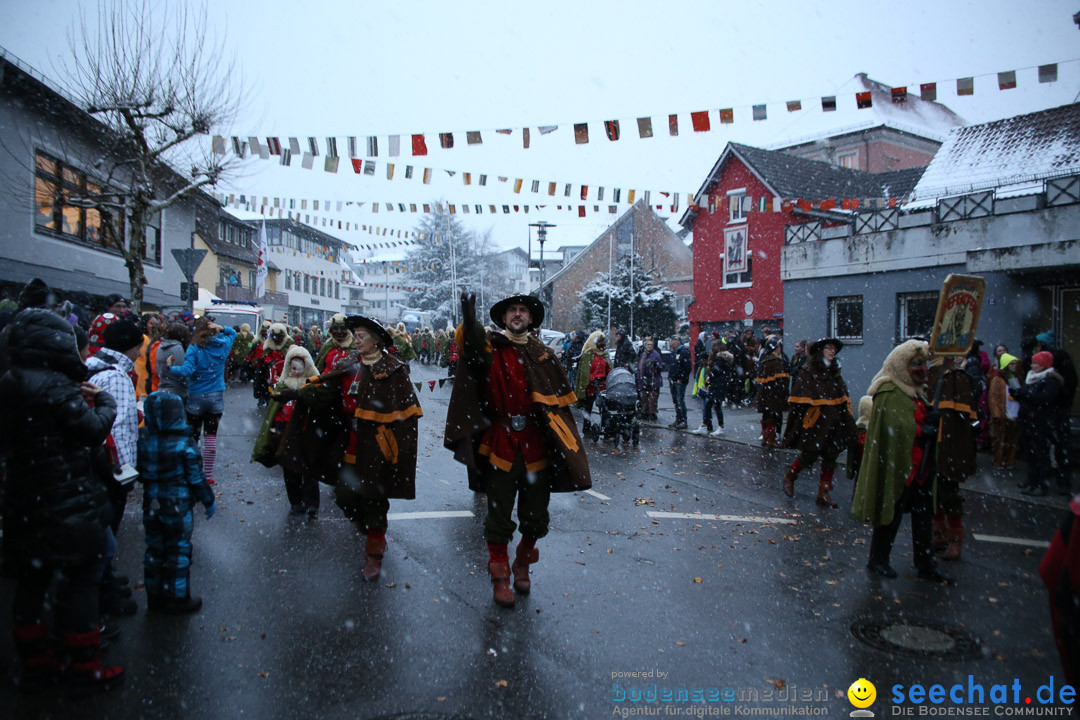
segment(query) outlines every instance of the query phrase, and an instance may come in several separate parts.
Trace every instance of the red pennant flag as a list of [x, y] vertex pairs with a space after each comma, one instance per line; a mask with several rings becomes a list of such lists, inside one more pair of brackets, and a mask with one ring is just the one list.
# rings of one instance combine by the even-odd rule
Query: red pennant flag
[[580, 197], [583, 201], [587, 199], [588, 187], [587, 185], [581, 185]]
[[358, 174], [362, 173], [363, 165], [363, 160], [359, 158], [352, 158], [351, 160], [354, 172]]
[[891, 208], [896, 208], [898, 199], [894, 197], [892, 197], [888, 199], [888, 207]]
[[589, 142], [588, 127], [588, 123], [574, 123], [575, 144], [586, 144]]
[[617, 141], [620, 136], [619, 120], [613, 120], [611, 121], [605, 121], [605, 131], [609, 140], [612, 141]]
[[423, 134], [412, 134], [412, 156], [424, 156], [428, 154], [425, 138]]
[[586, 209], [584, 205], [580, 205], [579, 207], [578, 216], [581, 217], [586, 217]]
[[810, 211], [812, 208], [812, 204], [809, 200], [800, 199], [796, 201], [796, 205], [803, 211]]
[[872, 96], [870, 91], [866, 91], [864, 92], [856, 93], [857, 109], [864, 109], [872, 107]]
[[794, 204], [790, 201], [781, 201], [781, 211], [790, 213], [794, 208]]
[[695, 132], [706, 132], [710, 130], [710, 123], [707, 111], [691, 112], [692, 127]]
[[901, 103], [906, 102], [908, 94], [907, 87], [897, 87], [891, 88], [891, 98], [893, 103]]
[[668, 119], [669, 123], [669, 134], [672, 136], [676, 136], [679, 134], [678, 127], [678, 121], [677, 114], [670, 114]]
[[432, 392], [433, 391], [436, 384], [436, 380], [431, 380], [429, 381], [428, 382], [429, 388]]
[[823, 211], [832, 209], [836, 207], [836, 203], [835, 199], [828, 199], [821, 202], [821, 208]]
[[925, 101], [932, 102], [936, 101], [937, 93], [936, 83], [926, 83], [920, 85], [920, 98]]

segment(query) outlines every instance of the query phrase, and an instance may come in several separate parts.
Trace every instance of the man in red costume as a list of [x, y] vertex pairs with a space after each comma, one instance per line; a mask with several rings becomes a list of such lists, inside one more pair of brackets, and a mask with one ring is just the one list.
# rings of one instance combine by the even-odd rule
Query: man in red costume
[[[534, 296], [514, 295], [495, 304], [488, 315], [501, 332], [486, 331], [475, 320], [475, 295], [465, 294], [460, 298], [463, 320], [455, 338], [462, 351], [447, 418], [444, 444], [469, 468], [469, 488], [487, 492], [488, 511], [484, 526], [495, 603], [512, 608], [516, 599], [513, 590], [525, 595], [532, 589], [528, 567], [539, 559], [536, 541], [548, 534], [550, 493], [588, 489], [591, 485], [587, 459], [569, 406], [578, 400], [553, 352], [529, 333], [541, 326], [545, 308]], [[511, 519], [516, 496], [521, 538], [511, 567], [507, 547], [518, 525]]]

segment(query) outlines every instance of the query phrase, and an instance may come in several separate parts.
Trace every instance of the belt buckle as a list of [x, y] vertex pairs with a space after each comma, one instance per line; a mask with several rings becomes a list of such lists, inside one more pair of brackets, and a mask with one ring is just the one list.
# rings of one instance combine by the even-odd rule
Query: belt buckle
[[522, 431], [526, 426], [528, 417], [525, 415], [511, 415], [511, 426], [514, 431]]

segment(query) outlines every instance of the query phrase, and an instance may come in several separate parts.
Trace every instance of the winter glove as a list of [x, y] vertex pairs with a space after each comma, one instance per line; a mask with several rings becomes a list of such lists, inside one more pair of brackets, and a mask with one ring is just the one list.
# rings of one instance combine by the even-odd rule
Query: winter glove
[[215, 515], [216, 511], [216, 501], [215, 501], [205, 508], [205, 516], [207, 520], [211, 519]]

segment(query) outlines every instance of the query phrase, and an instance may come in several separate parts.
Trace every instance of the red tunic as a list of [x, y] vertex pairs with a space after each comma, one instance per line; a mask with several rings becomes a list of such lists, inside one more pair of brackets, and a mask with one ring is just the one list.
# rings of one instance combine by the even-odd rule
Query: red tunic
[[[485, 393], [488, 402], [493, 411], [493, 425], [485, 431], [479, 453], [488, 457], [492, 465], [503, 471], [509, 471], [520, 453], [529, 473], [546, 468], [547, 464], [543, 433], [532, 416], [533, 400], [527, 384], [525, 367], [517, 347], [502, 347], [494, 350], [491, 367], [485, 382]], [[529, 418], [523, 430], [513, 430], [510, 418], [514, 415], [523, 415]]]
[[327, 352], [324, 361], [324, 372], [332, 369], [341, 361], [349, 356], [349, 350], [336, 346]]
[[912, 456], [912, 469], [905, 484], [910, 485], [913, 480], [922, 485], [926, 479], [925, 477], [919, 477], [919, 473], [925, 452], [925, 448], [921, 445], [919, 441], [924, 435], [922, 428], [928, 413], [926, 405], [919, 396], [914, 398], [914, 415], [916, 427], [916, 440], [912, 447], [911, 458]]

